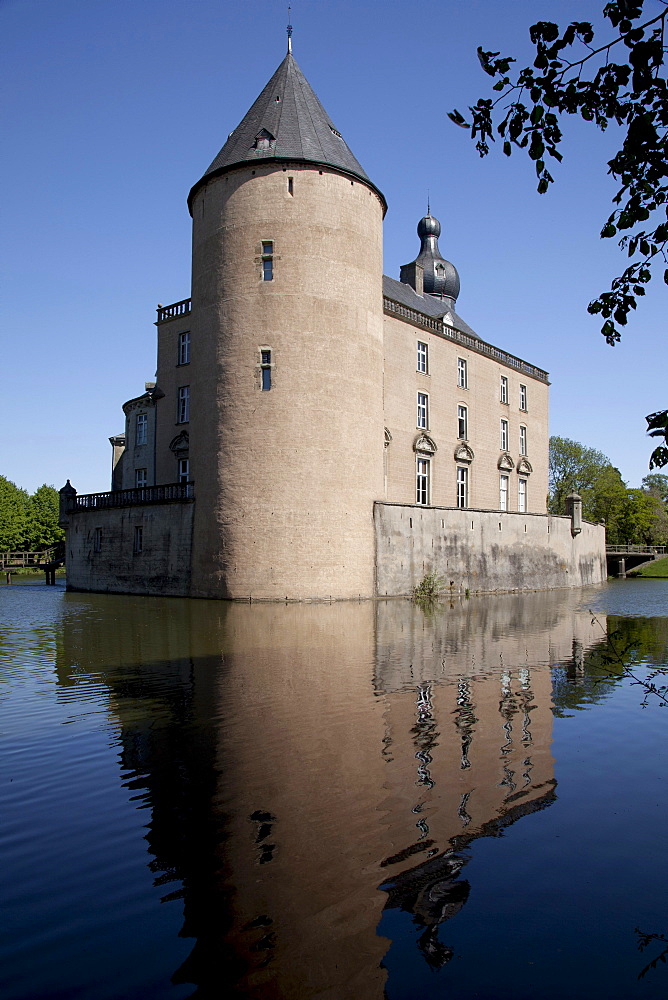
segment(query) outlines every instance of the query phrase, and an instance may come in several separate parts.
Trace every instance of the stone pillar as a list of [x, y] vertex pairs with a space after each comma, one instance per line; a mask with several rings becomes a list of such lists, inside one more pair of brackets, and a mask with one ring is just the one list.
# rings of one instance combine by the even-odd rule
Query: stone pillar
[[69, 514], [73, 509], [73, 502], [78, 492], [72, 487], [69, 478], [65, 485], [59, 491], [59, 526], [66, 528], [69, 524]]
[[574, 537], [582, 531], [582, 501], [581, 496], [574, 492], [566, 498], [566, 513], [571, 519], [571, 533]]

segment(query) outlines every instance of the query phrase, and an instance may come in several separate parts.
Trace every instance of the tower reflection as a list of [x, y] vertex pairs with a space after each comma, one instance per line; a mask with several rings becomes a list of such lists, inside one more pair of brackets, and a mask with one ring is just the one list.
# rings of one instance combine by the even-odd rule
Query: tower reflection
[[92, 628], [66, 627], [58, 664], [62, 684], [76, 681], [77, 664], [97, 670], [109, 689], [111, 709], [117, 721], [124, 779], [150, 816], [146, 834], [155, 881], [164, 887], [164, 902], [183, 901], [183, 936], [195, 938], [190, 957], [174, 974], [174, 982], [195, 984], [195, 996], [284, 997], [381, 998], [387, 974], [382, 964], [391, 942], [376, 932], [385, 910], [406, 911], [416, 926], [420, 959], [439, 969], [453, 956], [443, 925], [458, 915], [476, 889], [462, 875], [474, 840], [499, 834], [505, 827], [555, 801], [551, 665], [572, 661], [575, 642], [586, 651], [601, 635], [571, 591], [548, 594], [512, 595], [447, 604], [429, 616], [407, 601], [322, 605], [248, 605], [114, 597], [115, 626], [103, 627], [98, 603], [109, 599], [86, 596]]

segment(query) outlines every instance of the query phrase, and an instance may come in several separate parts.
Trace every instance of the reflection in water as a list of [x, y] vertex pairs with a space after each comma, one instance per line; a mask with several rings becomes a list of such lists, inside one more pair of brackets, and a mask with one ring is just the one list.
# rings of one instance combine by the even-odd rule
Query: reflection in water
[[[592, 676], [604, 660], [605, 637], [571, 592], [464, 600], [428, 617], [407, 601], [320, 606], [229, 605], [200, 601], [64, 596], [65, 615], [56, 636], [56, 666], [61, 699], [94, 680], [106, 693], [110, 717], [117, 730], [121, 771], [137, 808], [145, 809], [151, 873], [165, 905], [184, 907], [181, 937], [192, 939], [190, 954], [170, 969], [173, 984], [190, 984], [196, 997], [228, 995], [259, 998], [380, 998], [393, 995], [393, 954], [400, 948], [406, 976], [423, 967], [446, 978], [459, 953], [452, 933], [486, 888], [465, 872], [479, 838], [498, 837], [520, 819], [539, 813], [556, 801], [555, 765], [552, 754], [553, 720], [608, 696], [619, 676], [597, 684]], [[626, 637], [642, 655], [665, 655], [668, 637], [639, 627]]]

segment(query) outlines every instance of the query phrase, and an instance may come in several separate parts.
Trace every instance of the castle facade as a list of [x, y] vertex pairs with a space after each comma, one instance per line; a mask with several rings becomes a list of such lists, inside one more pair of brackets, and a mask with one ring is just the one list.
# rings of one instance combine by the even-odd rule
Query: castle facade
[[158, 357], [156, 380], [124, 405], [125, 432], [113, 438], [112, 492], [79, 496], [68, 486], [61, 492], [68, 535], [68, 585], [74, 588], [252, 600], [343, 599], [405, 593], [429, 572], [449, 578], [450, 588], [504, 590], [571, 585], [605, 579], [604, 529], [546, 515], [548, 480], [548, 373], [484, 341], [456, 313], [460, 276], [439, 249], [440, 223], [429, 213], [418, 223], [419, 253], [396, 280], [382, 274], [382, 230], [386, 200], [353, 155], [289, 53], [188, 197], [194, 227], [191, 297], [157, 309]]

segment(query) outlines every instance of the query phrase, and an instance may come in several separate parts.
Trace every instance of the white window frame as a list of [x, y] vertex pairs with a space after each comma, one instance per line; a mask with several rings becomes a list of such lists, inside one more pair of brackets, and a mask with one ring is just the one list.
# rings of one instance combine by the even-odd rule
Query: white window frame
[[501, 418], [500, 423], [500, 448], [503, 452], [508, 450], [509, 436], [509, 422], [506, 418]]
[[178, 365], [182, 366], [190, 363], [190, 331], [179, 333], [178, 344]]
[[177, 467], [178, 471], [177, 480], [178, 483], [187, 483], [189, 480], [189, 458], [178, 459]]
[[416, 503], [422, 505], [429, 505], [430, 501], [431, 487], [431, 460], [427, 457], [419, 454], [416, 458]]
[[518, 481], [518, 512], [523, 513], [527, 513], [527, 504], [528, 482], [525, 478], [520, 478]]
[[500, 401], [505, 404], [507, 404], [509, 399], [508, 390], [508, 377], [502, 375], [500, 378]]
[[142, 446], [147, 444], [148, 436], [148, 415], [145, 413], [137, 413], [135, 419], [135, 446]]
[[425, 430], [429, 429], [429, 397], [427, 393], [419, 392], [417, 394], [417, 405], [416, 424], [417, 428]]
[[422, 374], [429, 374], [428, 351], [428, 344], [421, 341], [417, 341], [417, 350], [416, 371]]
[[519, 452], [520, 456], [527, 456], [528, 441], [527, 436], [527, 429], [526, 425], [520, 425], [519, 432]]
[[526, 412], [528, 408], [527, 405], [527, 387], [524, 383], [519, 385], [519, 390], [520, 410]]
[[145, 489], [147, 486], [147, 468], [135, 468], [135, 489]]
[[182, 386], [178, 388], [177, 407], [177, 423], [184, 423], [189, 422], [189, 411], [190, 397], [189, 386]]
[[508, 500], [509, 476], [501, 474], [499, 482], [499, 509], [502, 511], [508, 511]]
[[457, 507], [464, 510], [468, 507], [469, 479], [468, 474], [469, 472], [468, 467], [461, 466], [457, 466], [456, 475], [456, 493]]
[[468, 440], [468, 407], [459, 403], [457, 410], [457, 432], [458, 440]]
[[458, 358], [458, 367], [457, 384], [459, 388], [468, 388], [468, 380], [467, 363], [466, 359]]

